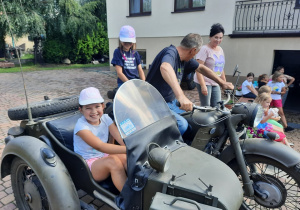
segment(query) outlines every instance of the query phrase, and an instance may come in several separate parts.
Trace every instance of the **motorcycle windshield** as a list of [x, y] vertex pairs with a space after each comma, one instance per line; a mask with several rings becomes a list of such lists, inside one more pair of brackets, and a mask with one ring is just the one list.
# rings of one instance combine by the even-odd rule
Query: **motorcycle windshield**
[[114, 101], [113, 110], [116, 123], [122, 138], [129, 136], [148, 126], [153, 123], [171, 115], [170, 110], [165, 101], [159, 92], [153, 86], [146, 82], [138, 79], [134, 79], [126, 82], [119, 88], [115, 96]]

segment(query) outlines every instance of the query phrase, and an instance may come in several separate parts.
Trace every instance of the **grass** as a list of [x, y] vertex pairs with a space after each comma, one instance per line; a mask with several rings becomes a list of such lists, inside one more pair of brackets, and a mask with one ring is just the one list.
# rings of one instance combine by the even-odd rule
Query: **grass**
[[23, 59], [34, 59], [34, 55], [32, 54], [25, 54], [20, 58]]
[[[109, 63], [91, 64], [73, 64], [69, 65], [63, 64], [50, 64], [38, 65], [40, 64], [35, 65], [31, 62], [30, 62], [22, 65], [22, 68], [23, 72], [34, 71], [52, 70], [71, 69], [83, 68], [96, 67], [100, 67], [109, 66]], [[0, 73], [7, 73], [20, 72], [20, 66], [18, 65], [15, 66], [17, 67], [9, 68], [0, 68]]]

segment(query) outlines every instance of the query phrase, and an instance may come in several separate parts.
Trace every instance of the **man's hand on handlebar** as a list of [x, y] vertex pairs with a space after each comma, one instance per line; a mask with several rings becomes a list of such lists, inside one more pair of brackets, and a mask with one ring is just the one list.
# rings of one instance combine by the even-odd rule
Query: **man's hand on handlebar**
[[193, 103], [184, 95], [183, 96], [177, 99], [180, 105], [180, 107], [179, 108], [186, 111], [192, 111], [193, 107]]
[[234, 88], [233, 84], [229, 82], [226, 82], [221, 85], [222, 89], [226, 90], [227, 89], [233, 90]]

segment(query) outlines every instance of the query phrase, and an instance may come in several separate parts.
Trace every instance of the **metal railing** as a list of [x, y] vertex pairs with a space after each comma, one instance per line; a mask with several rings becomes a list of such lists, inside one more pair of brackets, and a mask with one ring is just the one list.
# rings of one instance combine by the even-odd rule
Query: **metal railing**
[[268, 32], [273, 33], [285, 31], [290, 32], [294, 31], [295, 32], [300, 31], [299, 19], [300, 17], [300, 8], [296, 6], [296, 1], [300, 0], [284, 0], [278, 1], [252, 0], [247, 1], [236, 1], [235, 11], [234, 28], [234, 33], [245, 32]]

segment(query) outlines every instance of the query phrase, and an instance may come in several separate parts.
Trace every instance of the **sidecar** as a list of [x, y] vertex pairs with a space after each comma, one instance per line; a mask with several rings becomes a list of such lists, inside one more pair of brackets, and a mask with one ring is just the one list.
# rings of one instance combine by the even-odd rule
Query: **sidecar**
[[80, 189], [115, 209], [225, 209], [230, 210], [239, 209], [242, 202], [243, 192], [239, 180], [231, 169], [220, 161], [200, 151], [188, 146], [183, 142], [176, 125], [176, 121], [172, 115], [163, 99], [156, 89], [147, 83], [139, 80], [132, 80], [125, 83], [117, 92], [113, 105], [115, 121], [127, 147], [128, 180], [120, 194], [112, 183], [110, 178], [101, 182], [96, 182], [93, 178], [84, 159], [73, 151], [73, 130], [77, 120], [82, 115], [77, 111], [68, 111], [48, 116], [34, 118], [33, 121], [23, 119], [19, 126], [11, 128], [6, 139], [6, 145], [2, 154], [1, 171], [1, 178], [11, 175], [11, 181], [18, 209], [38, 209], [73, 210], [82, 208], [76, 191]]

